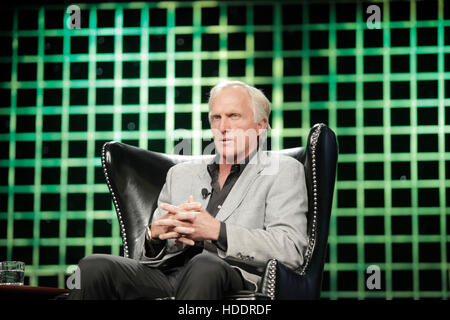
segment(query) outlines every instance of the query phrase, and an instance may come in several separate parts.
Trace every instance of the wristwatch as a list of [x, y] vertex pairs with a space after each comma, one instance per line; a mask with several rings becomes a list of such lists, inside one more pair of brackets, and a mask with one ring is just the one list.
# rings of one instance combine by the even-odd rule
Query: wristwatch
[[151, 232], [151, 227], [150, 225], [146, 227], [146, 230], [145, 235], [147, 240], [151, 240], [152, 239]]

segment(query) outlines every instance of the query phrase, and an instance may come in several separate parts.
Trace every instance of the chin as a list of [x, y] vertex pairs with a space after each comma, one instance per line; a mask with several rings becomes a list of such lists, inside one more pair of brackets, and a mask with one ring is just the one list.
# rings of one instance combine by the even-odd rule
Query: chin
[[225, 148], [220, 147], [222, 146], [216, 146], [216, 151], [219, 155], [220, 154], [221, 159], [225, 157], [225, 158], [229, 159], [233, 159], [235, 157], [236, 153], [234, 150], [228, 150]]
[[225, 153], [223, 150], [218, 150], [218, 152], [221, 156], [223, 158], [225, 157], [227, 159], [231, 159], [231, 160], [235, 158], [236, 156], [236, 152], [232, 151], [227, 152], [225, 149]]

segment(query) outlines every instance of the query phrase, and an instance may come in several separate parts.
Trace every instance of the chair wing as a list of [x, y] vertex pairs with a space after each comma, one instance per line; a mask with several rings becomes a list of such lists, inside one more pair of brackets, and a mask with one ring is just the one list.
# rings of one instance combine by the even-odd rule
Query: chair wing
[[306, 152], [301, 155], [299, 159], [304, 164], [308, 194], [308, 233], [309, 241], [304, 256], [304, 262], [301, 268], [294, 272], [275, 260], [270, 260], [267, 265], [262, 287], [262, 293], [268, 295], [273, 299], [316, 299], [320, 298], [323, 269], [328, 241], [329, 225], [333, 198], [338, 151], [336, 137], [333, 131], [323, 124], [316, 124], [310, 131], [306, 148]]
[[134, 258], [133, 253], [135, 252], [134, 243], [144, 232], [144, 227], [148, 224], [157, 205], [157, 199], [166, 179], [168, 169], [176, 163], [168, 157], [160, 153], [153, 152], [117, 142], [112, 141], [104, 144], [102, 152], [102, 164], [107, 184], [111, 194], [113, 202], [119, 221], [125, 257]]

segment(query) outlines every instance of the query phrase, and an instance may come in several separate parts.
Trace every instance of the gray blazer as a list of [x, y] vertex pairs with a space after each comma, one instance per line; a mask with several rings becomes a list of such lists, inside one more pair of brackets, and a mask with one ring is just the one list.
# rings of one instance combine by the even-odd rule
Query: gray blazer
[[[216, 254], [239, 270], [247, 282], [253, 284], [255, 290], [259, 288], [262, 274], [267, 261], [274, 258], [292, 269], [297, 269], [302, 265], [304, 249], [307, 245], [307, 222], [306, 215], [308, 207], [304, 168], [300, 162], [288, 156], [270, 154], [260, 150], [247, 165], [227, 197], [215, 219], [226, 222], [227, 242], [227, 251], [220, 250], [208, 240], [204, 242], [205, 248], [201, 254]], [[208, 200], [203, 198], [201, 192], [203, 188], [211, 189], [211, 178], [207, 170], [207, 162], [183, 162], [171, 167], [167, 174], [166, 182], [162, 189], [158, 201], [178, 205], [185, 202], [191, 194], [206, 209]], [[157, 256], [150, 258], [145, 255], [144, 232], [137, 246], [137, 255], [143, 263], [156, 267], [164, 261], [181, 253], [186, 246], [182, 244], [175, 244], [173, 240], [168, 240], [165, 247]], [[166, 212], [158, 208], [154, 211], [153, 220], [157, 219]]]

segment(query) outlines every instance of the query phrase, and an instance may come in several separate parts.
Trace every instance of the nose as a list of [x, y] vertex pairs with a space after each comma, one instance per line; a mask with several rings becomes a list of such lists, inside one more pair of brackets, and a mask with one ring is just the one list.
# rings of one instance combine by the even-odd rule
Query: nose
[[225, 134], [230, 128], [230, 124], [228, 119], [226, 118], [228, 117], [222, 117], [220, 121], [219, 128], [220, 132], [223, 134]]

